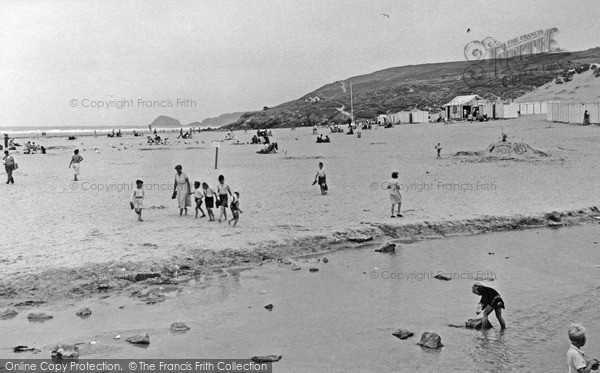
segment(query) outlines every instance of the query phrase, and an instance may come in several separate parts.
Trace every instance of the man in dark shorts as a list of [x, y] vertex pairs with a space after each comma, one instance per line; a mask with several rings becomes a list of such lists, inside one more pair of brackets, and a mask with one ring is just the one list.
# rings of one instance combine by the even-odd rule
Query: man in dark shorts
[[[502, 316], [502, 311], [505, 307], [503, 300], [497, 291], [478, 282], [475, 282], [472, 287], [472, 292], [477, 295], [481, 295], [480, 305], [483, 312], [482, 329], [487, 329], [491, 327], [488, 318], [489, 314], [494, 310], [502, 330], [506, 328], [505, 322]], [[477, 313], [482, 312], [478, 310]]]

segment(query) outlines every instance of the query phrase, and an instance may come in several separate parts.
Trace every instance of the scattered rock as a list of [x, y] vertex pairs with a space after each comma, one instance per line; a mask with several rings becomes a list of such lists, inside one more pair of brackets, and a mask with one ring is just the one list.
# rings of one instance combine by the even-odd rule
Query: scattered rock
[[186, 332], [191, 329], [190, 328], [190, 327], [185, 324], [181, 322], [175, 322], [171, 324], [170, 329], [173, 332]]
[[22, 345], [20, 345], [13, 348], [13, 352], [17, 353], [22, 352], [28, 352], [30, 351], [36, 353], [41, 352], [41, 350], [35, 348]]
[[77, 359], [79, 356], [79, 350], [77, 346], [58, 343], [52, 350], [51, 355], [52, 359]]
[[79, 309], [76, 313], [77, 316], [82, 317], [86, 317], [92, 314], [92, 312], [90, 308], [86, 307]]
[[137, 335], [127, 338], [126, 341], [133, 344], [150, 344], [150, 342], [149, 335], [147, 334], [143, 335]]
[[53, 316], [45, 313], [31, 313], [29, 314], [28, 315], [28, 320], [33, 321], [37, 321], [48, 320], [53, 318]]
[[139, 273], [135, 275], [134, 280], [136, 282], [143, 281], [150, 278], [154, 278], [161, 277], [160, 273]]
[[443, 347], [443, 345], [441, 342], [441, 338], [438, 334], [434, 333], [424, 332], [421, 337], [421, 339], [419, 343], [418, 341], [418, 345], [428, 348], [435, 349]]
[[0, 313], [0, 318], [1, 320], [5, 320], [13, 318], [17, 315], [18, 315], [18, 312], [12, 309], [8, 309]]
[[405, 329], [399, 329], [395, 332], [391, 334], [393, 335], [400, 339], [404, 340], [414, 335], [414, 333]]
[[434, 278], [440, 280], [446, 281], [450, 281], [451, 279], [452, 278], [439, 274], [437, 275], [435, 275]]
[[301, 267], [295, 264], [292, 264], [290, 268], [292, 271], [296, 271], [301, 269]]
[[319, 269], [314, 267], [313, 267], [309, 269], [309, 272], [318, 272]]
[[348, 237], [348, 241], [359, 243], [362, 243], [374, 240], [372, 236], [367, 236], [363, 235], [361, 236]]
[[551, 213], [546, 214], [546, 218], [549, 220], [556, 222], [561, 222], [561, 214], [559, 213], [560, 212], [554, 211]]
[[264, 307], [264, 308], [270, 311], [272, 311], [273, 307], [274, 307], [273, 304], [269, 304]]
[[251, 360], [257, 363], [274, 362], [280, 361], [279, 360], [283, 357], [280, 355], [268, 355], [264, 356], [255, 356], [251, 357]]
[[322, 259], [323, 263], [328, 263], [328, 261], [329, 261], [327, 257], [325, 257]]
[[15, 307], [22, 307], [33, 306], [37, 306], [45, 303], [44, 301], [40, 301], [29, 300], [25, 301], [14, 304]]
[[395, 252], [395, 248], [396, 244], [392, 243], [387, 243], [387, 244], [380, 248], [375, 250], [377, 252], [387, 253], [391, 253]]
[[482, 323], [483, 318], [477, 318], [473, 319], [468, 319], [465, 323], [465, 327], [469, 329], [481, 329]]

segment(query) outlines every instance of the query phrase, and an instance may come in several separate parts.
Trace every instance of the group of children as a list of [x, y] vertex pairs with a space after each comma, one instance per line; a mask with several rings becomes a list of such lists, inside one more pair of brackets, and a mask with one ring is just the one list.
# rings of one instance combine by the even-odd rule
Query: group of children
[[[232, 222], [235, 228], [239, 219], [239, 213], [243, 213], [239, 206], [239, 192], [231, 192], [229, 186], [224, 183], [224, 175], [219, 175], [219, 184], [217, 188], [218, 193], [215, 193], [214, 189], [205, 182], [201, 183], [197, 181], [194, 182], [195, 191], [189, 192], [189, 196], [194, 196], [195, 208], [195, 218], [198, 218], [198, 212], [202, 212], [200, 218], [204, 218], [208, 213], [209, 221], [215, 221], [214, 215], [212, 210], [215, 206], [220, 208], [221, 213], [218, 220], [220, 223], [223, 217], [227, 220], [227, 214], [226, 209], [230, 208], [232, 215], [232, 219], [227, 221], [230, 226]], [[136, 188], [133, 192], [130, 204], [131, 209], [138, 215], [138, 221], [142, 221], [143, 200], [145, 196], [144, 185], [142, 180], [136, 180]], [[177, 197], [177, 191], [174, 189], [173, 198]], [[207, 213], [201, 208], [204, 202]], [[186, 206], [190, 204], [184, 204], [185, 213], [187, 214], [187, 208]], [[228, 202], [228, 196], [232, 197], [231, 203]], [[182, 166], [178, 166], [180, 171]]]

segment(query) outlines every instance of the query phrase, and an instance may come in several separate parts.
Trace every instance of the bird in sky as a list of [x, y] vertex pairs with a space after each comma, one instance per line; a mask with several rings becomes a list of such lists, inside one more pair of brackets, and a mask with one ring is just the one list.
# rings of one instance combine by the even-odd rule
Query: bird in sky
[[381, 15], [388, 18], [389, 20], [390, 16], [387, 14], [383, 13], [381, 13]]
[[470, 33], [471, 29], [469, 27], [467, 30], [467, 33]]

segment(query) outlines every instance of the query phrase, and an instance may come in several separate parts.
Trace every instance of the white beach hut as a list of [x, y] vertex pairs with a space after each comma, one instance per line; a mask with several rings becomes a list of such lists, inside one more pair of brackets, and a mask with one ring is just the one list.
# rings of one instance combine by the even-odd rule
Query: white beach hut
[[467, 95], [465, 96], [458, 96], [443, 106], [445, 109], [446, 117], [450, 119], [466, 119], [471, 111], [473, 107], [478, 107], [479, 101], [483, 101], [479, 95]]

